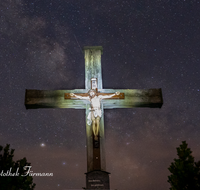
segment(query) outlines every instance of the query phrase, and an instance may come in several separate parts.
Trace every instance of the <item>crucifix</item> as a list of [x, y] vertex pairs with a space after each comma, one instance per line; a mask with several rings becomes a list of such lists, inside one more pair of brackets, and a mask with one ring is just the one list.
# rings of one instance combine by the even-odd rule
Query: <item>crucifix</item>
[[[121, 93], [119, 92], [117, 92], [113, 94], [107, 95], [109, 94], [99, 93], [98, 92], [96, 87], [94, 91], [94, 89], [89, 90], [88, 95], [87, 93], [85, 94], [77, 95], [71, 92], [69, 97], [68, 93], [65, 93], [65, 99], [68, 99], [68, 97], [72, 98], [74, 97], [78, 99], [81, 99], [90, 101], [90, 109], [89, 107], [90, 112], [88, 115], [87, 120], [87, 124], [90, 125], [91, 125], [92, 122], [92, 126], [94, 138], [95, 141], [98, 141], [99, 129], [99, 123], [102, 115], [101, 110], [101, 101], [104, 99], [109, 99], [113, 97], [121, 98], [117, 96]], [[93, 85], [97, 86], [97, 82], [95, 78], [92, 78], [91, 81]], [[122, 98], [122, 95], [121, 96]]]
[[103, 49], [101, 46], [84, 46], [85, 60], [85, 89], [63, 90], [26, 90], [25, 101], [25, 105], [27, 109], [46, 108], [64, 108], [85, 109], [86, 117], [86, 132], [87, 156], [86, 189], [110, 189], [109, 178], [109, 172], [106, 171], [106, 167], [104, 143], [105, 139], [104, 134], [104, 109], [123, 108], [145, 107], [156, 108], [161, 108], [163, 103], [161, 89], [103, 89], [101, 66], [101, 56]]

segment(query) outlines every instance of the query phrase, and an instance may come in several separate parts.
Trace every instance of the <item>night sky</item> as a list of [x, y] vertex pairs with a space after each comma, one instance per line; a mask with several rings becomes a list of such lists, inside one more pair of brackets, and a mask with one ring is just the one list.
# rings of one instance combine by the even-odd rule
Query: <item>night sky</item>
[[72, 109], [44, 109], [26, 110], [24, 105], [25, 95], [25, 89], [51, 90], [64, 89], [85, 89], [85, 68], [84, 55], [82, 50], [83, 46], [103, 46], [102, 64], [103, 80], [103, 87], [110, 89], [137, 89], [162, 88], [164, 104], [161, 109], [139, 108], [105, 110], [106, 161], [107, 165], [107, 171], [111, 173], [110, 178], [111, 189], [126, 190], [165, 190], [170, 188], [167, 176], [171, 173], [167, 170], [173, 160], [177, 155], [176, 149], [185, 139], [193, 153], [196, 161], [200, 160], [200, 51], [200, 0], [194, 0], [103, 0], [99, 1], [85, 0], [14, 0], [0, 0], [0, 128], [0, 145], [10, 144], [15, 150], [15, 160], [26, 157], [34, 172], [49, 173], [53, 172], [54, 177], [33, 177], [36, 184], [36, 190], [49, 190], [80, 189], [85, 186], [86, 156], [85, 111]]

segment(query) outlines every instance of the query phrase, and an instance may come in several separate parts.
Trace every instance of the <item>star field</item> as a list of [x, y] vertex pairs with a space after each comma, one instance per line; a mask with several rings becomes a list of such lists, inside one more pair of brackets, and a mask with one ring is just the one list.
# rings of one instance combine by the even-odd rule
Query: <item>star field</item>
[[164, 104], [161, 109], [138, 108], [105, 110], [105, 127], [106, 145], [105, 143], [107, 171], [111, 173], [110, 178], [111, 189], [141, 190], [170, 189], [166, 178], [170, 174], [167, 168], [176, 156], [176, 149], [185, 139], [193, 153], [195, 161], [200, 160], [200, 116], [200, 78], [200, 0], [162, 0], [141, 1], [103, 0], [99, 1], [79, 0], [58, 1], [46, 0], [42, 1], [20, 0], [15, 1], [1, 0], [0, 5], [0, 139], [0, 145], [10, 144], [15, 150], [15, 160], [25, 157], [31, 163], [32, 171], [53, 173], [53, 177], [33, 177], [36, 186], [35, 190], [80, 189], [85, 186], [86, 156], [85, 110], [61, 109], [46, 109], [26, 110], [24, 105], [25, 89], [53, 90], [62, 89], [81, 89], [85, 88], [84, 74], [85, 70], [84, 55], [82, 50], [83, 46], [103, 46], [103, 54], [101, 58], [103, 77], [103, 87], [111, 89], [139, 89], [162, 88]]

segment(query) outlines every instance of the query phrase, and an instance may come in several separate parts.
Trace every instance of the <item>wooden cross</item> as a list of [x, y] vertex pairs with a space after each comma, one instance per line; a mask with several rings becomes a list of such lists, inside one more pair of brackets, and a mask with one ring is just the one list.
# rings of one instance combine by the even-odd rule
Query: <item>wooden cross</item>
[[[97, 142], [95, 142], [93, 133], [91, 125], [88, 125], [86, 120], [87, 149], [87, 172], [88, 176], [90, 172], [95, 171], [102, 171], [106, 172], [105, 152], [104, 145], [104, 109], [123, 108], [144, 107], [157, 108], [161, 108], [163, 103], [161, 89], [103, 89], [102, 81], [101, 62], [101, 56], [103, 48], [100, 46], [84, 46], [85, 60], [85, 89], [63, 90], [26, 90], [25, 101], [25, 105], [27, 109], [44, 108], [63, 108], [86, 109], [86, 119], [90, 111], [90, 102], [86, 101], [87, 100], [73, 99], [70, 95], [70, 93], [78, 94], [82, 96], [88, 96], [87, 92], [91, 89], [95, 89], [98, 95], [112, 94], [118, 91], [121, 94], [105, 100], [102, 100], [101, 105], [102, 116], [100, 120], [100, 127], [99, 132], [100, 140]], [[87, 189], [90, 185], [89, 182], [91, 178], [87, 177]], [[96, 80], [96, 85], [95, 82], [95, 78]], [[105, 186], [109, 188], [109, 186]]]

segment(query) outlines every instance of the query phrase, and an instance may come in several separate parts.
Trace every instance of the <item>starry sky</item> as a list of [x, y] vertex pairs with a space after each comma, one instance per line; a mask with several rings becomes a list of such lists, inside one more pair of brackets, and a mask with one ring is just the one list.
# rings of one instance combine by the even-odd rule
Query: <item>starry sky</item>
[[4, 146], [8, 143], [15, 149], [15, 161], [24, 157], [31, 163], [32, 171], [39, 172], [53, 173], [54, 177], [33, 177], [36, 184], [36, 190], [49, 190], [80, 189], [85, 186], [86, 156], [85, 110], [63, 109], [44, 109], [26, 110], [24, 105], [25, 95], [25, 89], [51, 90], [64, 89], [85, 89], [85, 68], [84, 57], [82, 49], [85, 46], [103, 46], [102, 64], [103, 80], [103, 87], [110, 89], [137, 89], [162, 88], [164, 104], [161, 109], [139, 108], [105, 110], [106, 161], [107, 165], [107, 171], [111, 173], [110, 178], [111, 189], [126, 190], [142, 190], [169, 189], [170, 185], [167, 181], [169, 173], [167, 168], [176, 156], [176, 149], [185, 139], [193, 153], [196, 161], [200, 160], [200, 106], [200, 16], [200, 0], [103, 0], [99, 1], [83, 0], [41, 0], [0, 0], [0, 136], [0, 144]]

